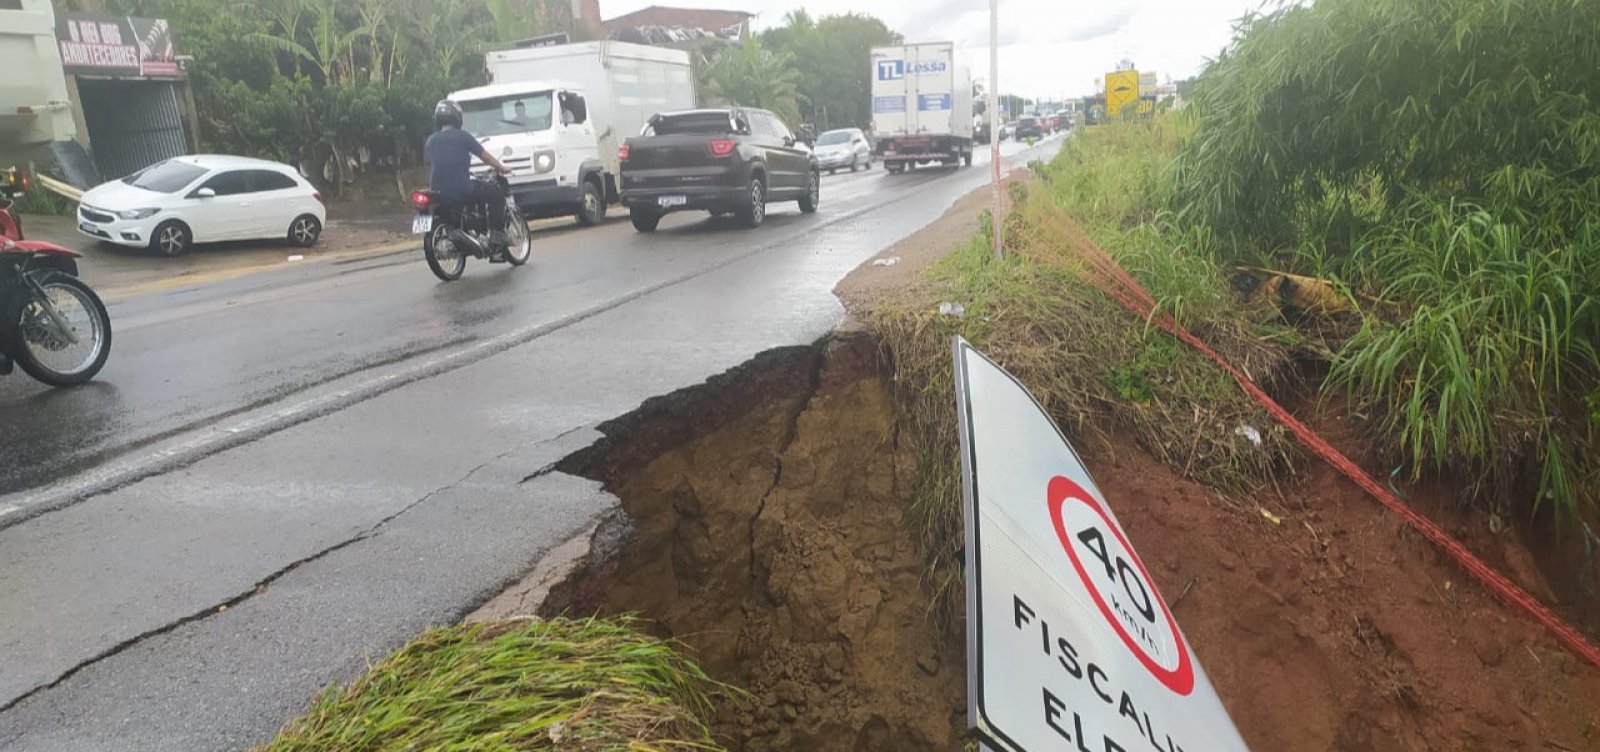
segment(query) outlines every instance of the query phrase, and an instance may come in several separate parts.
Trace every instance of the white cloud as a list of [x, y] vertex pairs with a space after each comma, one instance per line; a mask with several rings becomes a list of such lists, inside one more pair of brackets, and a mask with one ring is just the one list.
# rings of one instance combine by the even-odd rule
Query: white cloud
[[[1064, 2], [1060, 0], [1000, 0], [1000, 60], [1002, 89], [1030, 97], [1078, 96], [1094, 92], [1101, 77], [1123, 59], [1132, 59], [1141, 70], [1155, 70], [1164, 78], [1183, 78], [1199, 72], [1206, 59], [1216, 56], [1231, 37], [1232, 22], [1262, 4], [1263, 0], [1113, 0], [1109, 3]], [[872, 13], [912, 41], [955, 41], [964, 51], [976, 77], [987, 78], [989, 54], [989, 5], [987, 0], [852, 0], [601, 0], [602, 13], [608, 18], [655, 4], [735, 9], [757, 13], [757, 28], [780, 24], [787, 11], [804, 6], [814, 17], [852, 12]]]

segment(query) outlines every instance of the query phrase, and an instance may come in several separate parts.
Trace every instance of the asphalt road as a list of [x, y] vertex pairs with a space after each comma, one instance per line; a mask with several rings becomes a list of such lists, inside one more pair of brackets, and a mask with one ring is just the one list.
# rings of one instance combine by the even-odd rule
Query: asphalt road
[[[532, 263], [521, 270], [476, 263], [460, 283], [440, 284], [415, 252], [316, 263], [116, 302], [111, 309], [116, 335], [111, 361], [95, 385], [55, 392], [18, 377], [0, 380], [0, 458], [0, 750], [230, 749], [263, 741], [329, 682], [348, 678], [428, 625], [452, 622], [527, 570], [545, 551], [583, 530], [617, 502], [588, 481], [541, 470], [598, 437], [592, 427], [655, 396], [703, 381], [769, 348], [815, 341], [844, 315], [830, 289], [860, 262], [938, 217], [953, 201], [987, 180], [986, 168], [889, 176], [880, 171], [824, 178], [823, 209], [813, 216], [776, 204], [765, 228], [748, 231], [698, 214], [674, 215], [654, 235], [637, 235], [624, 219], [598, 228], [538, 233]], [[1008, 143], [1013, 162], [1041, 156], [1059, 146], [1050, 140], [1029, 154]]]

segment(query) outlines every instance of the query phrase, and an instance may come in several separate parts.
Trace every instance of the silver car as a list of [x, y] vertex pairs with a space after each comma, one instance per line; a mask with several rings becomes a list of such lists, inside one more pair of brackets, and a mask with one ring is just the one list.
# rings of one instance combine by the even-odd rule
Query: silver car
[[871, 148], [863, 131], [855, 127], [824, 132], [816, 140], [814, 149], [820, 168], [832, 174], [847, 168], [853, 172], [863, 168], [871, 170], [872, 164]]

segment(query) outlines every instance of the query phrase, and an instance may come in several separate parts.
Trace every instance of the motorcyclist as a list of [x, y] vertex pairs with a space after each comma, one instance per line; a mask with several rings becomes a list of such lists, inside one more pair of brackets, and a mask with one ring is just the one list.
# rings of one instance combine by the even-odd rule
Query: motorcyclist
[[463, 112], [459, 105], [449, 100], [440, 100], [435, 107], [434, 120], [438, 130], [427, 139], [424, 149], [431, 170], [430, 189], [458, 203], [473, 204], [487, 204], [491, 231], [490, 242], [495, 248], [504, 249], [508, 243], [504, 229], [506, 222], [506, 198], [498, 183], [472, 180], [470, 169], [471, 156], [475, 156], [502, 174], [509, 174], [510, 170], [483, 147], [477, 138], [463, 129]]

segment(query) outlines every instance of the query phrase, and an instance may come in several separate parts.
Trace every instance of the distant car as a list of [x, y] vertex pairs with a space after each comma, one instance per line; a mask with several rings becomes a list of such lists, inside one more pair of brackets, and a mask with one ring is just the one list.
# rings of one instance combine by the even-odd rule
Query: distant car
[[1014, 121], [1002, 124], [999, 137], [1001, 141], [1015, 137], [1017, 123]]
[[77, 213], [79, 232], [102, 241], [130, 247], [145, 247], [168, 257], [189, 252], [195, 244], [234, 240], [283, 239], [298, 247], [315, 246], [327, 217], [321, 194], [291, 166], [263, 160], [230, 156], [204, 155], [179, 157], [160, 162], [130, 176], [98, 186], [83, 195]]
[[863, 131], [855, 128], [826, 131], [816, 138], [814, 149], [820, 169], [826, 170], [831, 174], [846, 168], [853, 172], [862, 169], [871, 169], [872, 165], [871, 148]]
[[1057, 131], [1066, 132], [1072, 129], [1074, 122], [1074, 116], [1072, 112], [1064, 109], [1057, 112], [1055, 116], [1057, 119]]
[[716, 215], [733, 214], [746, 226], [757, 227], [765, 222], [768, 202], [796, 200], [804, 213], [816, 212], [820, 198], [820, 169], [816, 155], [773, 113], [759, 109], [729, 107], [661, 113], [652, 117], [641, 136], [628, 138], [619, 149], [622, 203], [629, 207], [632, 223], [638, 232], [653, 232], [667, 213], [699, 209]]
[[1028, 116], [1019, 119], [1016, 126], [1015, 137], [1018, 140], [1024, 140], [1029, 138], [1038, 139], [1043, 137], [1043, 127], [1041, 121], [1037, 117]]

